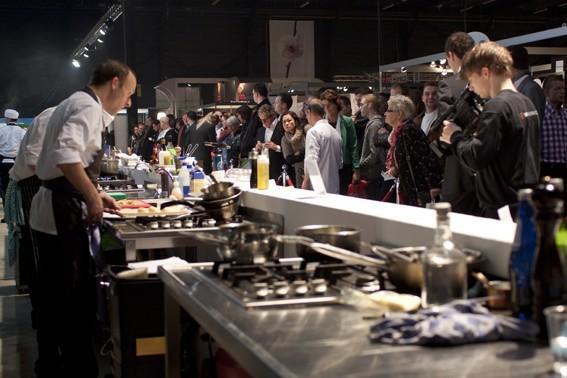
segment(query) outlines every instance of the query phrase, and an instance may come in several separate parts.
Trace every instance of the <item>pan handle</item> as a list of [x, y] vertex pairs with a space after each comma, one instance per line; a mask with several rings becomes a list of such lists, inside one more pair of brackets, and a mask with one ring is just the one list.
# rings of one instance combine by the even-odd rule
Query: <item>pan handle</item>
[[342, 260], [349, 263], [357, 265], [361, 265], [373, 267], [383, 267], [387, 264], [384, 261], [362, 255], [358, 253], [353, 252], [349, 250], [338, 247], [326, 243], [312, 242], [309, 246], [317, 252], [325, 255], [331, 257]]
[[160, 204], [160, 209], [163, 209], [171, 206], [178, 205], [183, 205], [192, 208], [196, 205], [186, 200], [171, 200], [173, 201], [165, 202]]

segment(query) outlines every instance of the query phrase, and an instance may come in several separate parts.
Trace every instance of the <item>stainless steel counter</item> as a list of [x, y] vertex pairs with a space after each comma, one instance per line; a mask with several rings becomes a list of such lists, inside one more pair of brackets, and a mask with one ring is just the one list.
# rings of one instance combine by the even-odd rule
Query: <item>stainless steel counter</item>
[[546, 376], [552, 361], [549, 349], [528, 344], [507, 342], [487, 343], [445, 348], [429, 348], [413, 346], [391, 346], [371, 343], [366, 336], [372, 321], [362, 319], [361, 314], [350, 307], [341, 305], [279, 309], [261, 309], [247, 310], [201, 279], [195, 268], [167, 269], [160, 267], [158, 273], [165, 285], [165, 304], [167, 351], [167, 377], [179, 377], [179, 312], [181, 308], [200, 324], [233, 358], [253, 376], [265, 378], [270, 377], [377, 377], [381, 376], [408, 377], [524, 377]]

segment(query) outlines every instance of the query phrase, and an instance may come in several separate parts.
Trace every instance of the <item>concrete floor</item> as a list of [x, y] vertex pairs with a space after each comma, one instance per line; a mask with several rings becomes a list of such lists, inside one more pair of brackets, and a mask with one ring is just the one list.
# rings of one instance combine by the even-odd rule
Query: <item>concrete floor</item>
[[[1, 358], [0, 373], [0, 378], [34, 378], [33, 366], [37, 356], [37, 349], [35, 333], [31, 326], [31, 307], [29, 296], [18, 293], [14, 273], [14, 267], [9, 267], [5, 252], [5, 238], [7, 234], [7, 227], [5, 223], [0, 223], [0, 354]], [[110, 377], [110, 357], [99, 357], [99, 377]], [[0, 218], [3, 218], [3, 212], [0, 206]]]
[[[5, 223], [0, 223], [0, 353], [1, 357], [0, 378], [24, 378], [33, 377], [33, 364], [36, 358], [36, 353], [35, 333], [31, 326], [30, 312], [31, 307], [28, 295], [19, 295], [14, 278], [14, 267], [9, 267], [5, 254], [5, 237], [7, 233], [7, 227]], [[0, 212], [1, 217], [4, 213]]]

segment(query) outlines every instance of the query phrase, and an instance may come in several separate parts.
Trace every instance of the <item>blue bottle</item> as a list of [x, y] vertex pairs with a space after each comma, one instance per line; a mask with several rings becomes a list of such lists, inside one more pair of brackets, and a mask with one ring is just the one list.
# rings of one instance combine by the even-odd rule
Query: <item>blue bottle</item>
[[538, 239], [534, 217], [534, 207], [532, 201], [533, 189], [521, 189], [518, 193], [519, 204], [518, 202], [517, 228], [510, 257], [509, 268], [511, 287], [511, 303], [514, 316], [520, 319], [530, 319], [532, 312], [532, 298], [533, 294], [532, 290], [531, 277], [537, 245]]

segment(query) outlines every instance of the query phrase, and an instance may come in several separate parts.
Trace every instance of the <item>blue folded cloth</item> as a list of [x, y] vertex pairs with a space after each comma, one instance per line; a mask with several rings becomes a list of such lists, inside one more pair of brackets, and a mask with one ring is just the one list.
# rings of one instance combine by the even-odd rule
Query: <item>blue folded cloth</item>
[[394, 313], [381, 320], [370, 328], [370, 339], [375, 342], [400, 345], [458, 345], [479, 342], [503, 340], [534, 341], [538, 331], [538, 326], [532, 322], [493, 314], [480, 304], [476, 302], [465, 300], [459, 300], [434, 308], [423, 309], [416, 314]]

